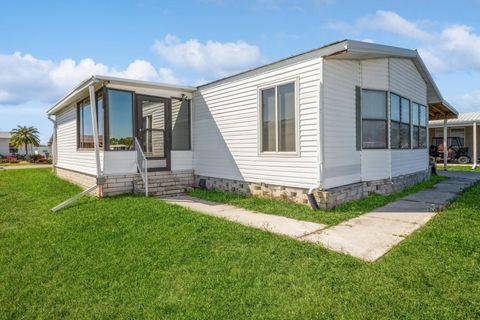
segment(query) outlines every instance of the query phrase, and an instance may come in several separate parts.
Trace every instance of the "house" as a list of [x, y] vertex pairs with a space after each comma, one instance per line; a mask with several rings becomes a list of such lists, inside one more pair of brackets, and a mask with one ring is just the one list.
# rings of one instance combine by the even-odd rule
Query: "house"
[[205, 187], [278, 198], [304, 203], [313, 198], [320, 207], [331, 207], [347, 200], [356, 199], [373, 192], [386, 194], [423, 180], [429, 175], [428, 138], [428, 119], [436, 120], [456, 118], [458, 112], [444, 100], [417, 51], [350, 40], [334, 43], [197, 87], [178, 86], [100, 76], [94, 76], [82, 82], [48, 111], [49, 118], [55, 123], [54, 143], [56, 147], [54, 165], [57, 175], [87, 187], [98, 185], [95, 192], [100, 196], [134, 192], [161, 195], [178, 193], [189, 187], [201, 185]]
[[480, 112], [467, 112], [465, 113], [460, 113], [456, 119], [450, 119], [446, 121], [437, 120], [429, 121], [429, 135], [432, 139], [430, 143], [434, 145], [438, 143], [438, 140], [442, 140], [444, 136], [444, 129], [446, 129], [446, 138], [457, 138], [459, 144], [468, 148], [468, 154], [474, 167], [476, 167], [478, 163], [478, 153], [477, 151], [480, 147], [480, 130], [477, 130], [477, 124], [480, 124]]
[[[4, 156], [9, 155], [15, 155], [17, 154], [26, 155], [25, 147], [15, 147], [10, 143], [11, 137], [11, 133], [8, 131], [0, 131], [0, 155]], [[51, 153], [50, 147], [43, 145], [36, 146], [38, 147], [33, 146], [29, 146], [29, 154], [35, 154], [43, 156], [48, 157]]]

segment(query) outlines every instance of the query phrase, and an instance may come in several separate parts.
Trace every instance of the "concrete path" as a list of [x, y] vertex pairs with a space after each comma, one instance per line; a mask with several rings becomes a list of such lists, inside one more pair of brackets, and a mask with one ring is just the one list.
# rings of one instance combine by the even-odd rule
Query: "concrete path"
[[6, 170], [15, 169], [24, 169], [41, 168], [52, 168], [52, 165], [50, 164], [37, 164], [35, 165], [28, 165], [10, 166], [1, 166], [0, 164], [0, 170], [3, 169], [8, 169]]
[[229, 205], [207, 201], [188, 196], [183, 195], [181, 196], [164, 197], [159, 198], [169, 203], [176, 204], [197, 211], [252, 227], [279, 234], [285, 235], [294, 238], [298, 238], [326, 228], [327, 226], [322, 224], [297, 220], [281, 216], [260, 213], [243, 209]]
[[439, 172], [439, 174], [449, 176], [448, 180], [438, 183], [434, 186], [388, 204], [371, 212], [344, 222], [320, 232], [302, 238], [307, 241], [320, 244], [327, 248], [359, 258], [366, 261], [375, 261], [385, 254], [407, 236], [422, 226], [432, 218], [465, 190], [480, 180], [480, 172]]
[[322, 224], [297, 220], [280, 216], [254, 212], [229, 205], [210, 202], [187, 196], [181, 196], [162, 198], [164, 201], [186, 207], [190, 209], [239, 223], [244, 225], [287, 236], [300, 240], [318, 244], [335, 251], [345, 253], [363, 260], [372, 262], [377, 260], [410, 234], [421, 227], [464, 191], [480, 179], [480, 172], [439, 172], [439, 174], [449, 176], [448, 180], [439, 183], [432, 187], [390, 203], [381, 208], [331, 227]]

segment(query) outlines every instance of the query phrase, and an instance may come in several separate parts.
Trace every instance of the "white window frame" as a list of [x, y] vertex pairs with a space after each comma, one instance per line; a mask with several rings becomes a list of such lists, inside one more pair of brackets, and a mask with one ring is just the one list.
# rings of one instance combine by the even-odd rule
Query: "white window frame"
[[[292, 157], [300, 157], [299, 136], [300, 129], [299, 112], [299, 77], [294, 78], [290, 78], [264, 84], [257, 87], [257, 152], [259, 156]], [[283, 85], [291, 83], [294, 83], [294, 95], [295, 131], [295, 151], [278, 151], [279, 138], [278, 133], [278, 102], [277, 87]], [[262, 91], [273, 88], [275, 89], [275, 123], [276, 151], [263, 151], [262, 128]]]

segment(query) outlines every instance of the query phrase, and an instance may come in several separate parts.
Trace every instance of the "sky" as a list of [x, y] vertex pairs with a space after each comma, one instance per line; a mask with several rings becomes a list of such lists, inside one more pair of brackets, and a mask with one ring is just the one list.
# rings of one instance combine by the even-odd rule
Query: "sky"
[[110, 1], [18, 1], [4, 1], [0, 13], [0, 130], [10, 130], [18, 125], [36, 126], [40, 131], [41, 141], [47, 143], [53, 128], [46, 116], [46, 111], [79, 82], [93, 74], [115, 76], [174, 84], [196, 85], [343, 39], [354, 39], [414, 49], [418, 49], [446, 100], [463, 112], [480, 111], [480, 0], [456, 1], [409, 0], [399, 1], [283, 0], [228, 0], [158, 1], [149, 0], [129, 1], [124, 0]]

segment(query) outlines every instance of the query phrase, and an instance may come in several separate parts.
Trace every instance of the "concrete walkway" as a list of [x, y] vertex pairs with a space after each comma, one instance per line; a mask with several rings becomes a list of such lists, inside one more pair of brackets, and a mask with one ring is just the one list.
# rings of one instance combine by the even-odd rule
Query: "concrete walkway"
[[297, 220], [281, 216], [266, 214], [247, 210], [236, 207], [230, 205], [217, 203], [203, 200], [188, 196], [182, 195], [180, 196], [165, 197], [159, 198], [169, 203], [175, 204], [197, 211], [255, 228], [274, 233], [288, 236], [297, 239], [321, 230], [327, 227], [326, 225], [317, 223]]
[[335, 251], [340, 252], [371, 262], [375, 261], [386, 253], [410, 234], [421, 227], [432, 218], [465, 190], [480, 180], [480, 172], [439, 172], [439, 174], [449, 176], [448, 180], [440, 182], [433, 187], [425, 189], [415, 194], [402, 198], [374, 211], [349, 220], [329, 228], [326, 225], [298, 220], [274, 215], [259, 213], [228, 205], [210, 202], [187, 196], [163, 198], [167, 202], [183, 206], [191, 209], [263, 230], [284, 235], [300, 240], [318, 244]]

